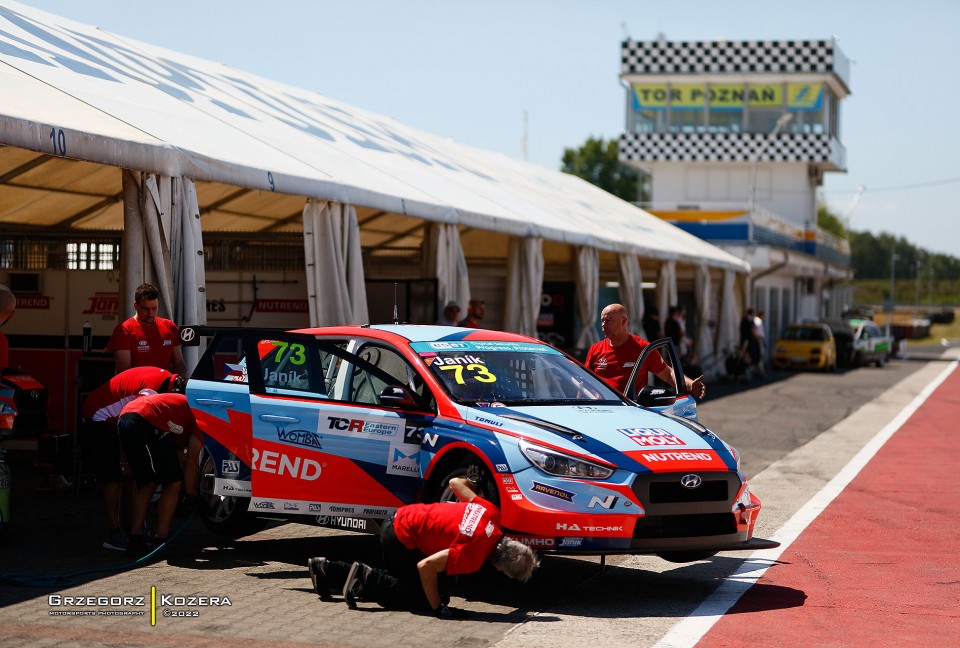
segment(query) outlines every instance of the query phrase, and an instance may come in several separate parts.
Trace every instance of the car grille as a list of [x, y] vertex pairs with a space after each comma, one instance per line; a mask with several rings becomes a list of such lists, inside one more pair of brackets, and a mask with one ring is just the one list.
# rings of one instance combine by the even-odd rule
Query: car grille
[[728, 489], [728, 482], [724, 480], [705, 480], [697, 489], [684, 488], [678, 481], [658, 482], [649, 483], [649, 502], [653, 504], [703, 502], [723, 502], [729, 498]]
[[637, 519], [633, 534], [633, 539], [652, 539], [711, 536], [734, 534], [737, 530], [735, 516], [731, 513], [712, 513], [710, 514], [673, 515], [663, 515], [645, 516]]
[[[734, 501], [742, 485], [739, 475], [733, 471], [690, 471], [692, 472], [656, 473], [644, 473], [636, 475], [632, 488], [648, 519], [675, 517], [684, 521], [678, 524], [687, 525], [692, 521], [700, 526], [697, 516], [722, 515], [718, 520], [733, 519], [731, 513]], [[685, 488], [680, 483], [684, 475], [695, 474], [703, 480], [699, 487], [692, 489]], [[708, 528], [713, 523], [705, 523]]]

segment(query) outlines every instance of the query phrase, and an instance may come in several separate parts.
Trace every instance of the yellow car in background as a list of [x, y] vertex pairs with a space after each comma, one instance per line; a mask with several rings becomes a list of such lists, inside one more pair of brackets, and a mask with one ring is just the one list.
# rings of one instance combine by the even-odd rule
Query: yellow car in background
[[836, 368], [837, 356], [835, 339], [832, 331], [828, 325], [821, 323], [804, 323], [789, 325], [775, 344], [772, 362], [775, 368], [808, 368], [832, 371]]

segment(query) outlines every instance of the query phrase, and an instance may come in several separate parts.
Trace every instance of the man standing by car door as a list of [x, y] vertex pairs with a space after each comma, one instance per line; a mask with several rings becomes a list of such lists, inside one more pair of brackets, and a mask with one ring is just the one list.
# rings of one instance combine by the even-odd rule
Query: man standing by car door
[[[588, 351], [584, 364], [611, 386], [623, 393], [627, 391], [627, 382], [637, 359], [649, 342], [629, 333], [627, 310], [620, 304], [612, 304], [603, 309], [601, 316], [601, 327], [606, 339], [593, 344]], [[647, 361], [644, 371], [639, 374], [638, 381], [640, 386], [645, 386], [647, 371], [652, 372], [670, 385], [676, 386], [673, 369], [665, 363], [659, 354], [653, 354]], [[686, 390], [698, 399], [704, 399], [706, 389], [703, 376], [694, 379], [684, 376]]]
[[117, 374], [132, 367], [155, 366], [183, 376], [189, 375], [180, 349], [179, 330], [173, 321], [158, 316], [159, 302], [159, 291], [152, 284], [143, 283], [135, 290], [134, 301], [135, 315], [115, 327], [106, 349], [114, 353]]

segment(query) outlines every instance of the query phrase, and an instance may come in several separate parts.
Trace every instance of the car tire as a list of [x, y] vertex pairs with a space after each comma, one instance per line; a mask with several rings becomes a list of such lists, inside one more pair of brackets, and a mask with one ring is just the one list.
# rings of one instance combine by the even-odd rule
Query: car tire
[[886, 361], [885, 356], [881, 355], [880, 355], [875, 362], [876, 367], [881, 368], [885, 367]]
[[478, 482], [478, 495], [499, 507], [499, 491], [490, 472], [482, 460], [471, 454], [467, 454], [457, 460], [444, 472], [442, 478], [433, 482], [428, 495], [428, 502], [450, 502], [458, 500], [449, 487], [449, 481], [455, 477], [464, 477], [476, 471], [479, 475]]
[[204, 453], [201, 458], [197, 485], [198, 495], [206, 501], [208, 511], [201, 516], [202, 521], [207, 528], [218, 535], [234, 538], [245, 536], [262, 530], [267, 524], [266, 520], [258, 519], [248, 511], [250, 498], [214, 495], [214, 487], [216, 471], [215, 461], [211, 455]]
[[678, 563], [686, 563], [704, 560], [716, 555], [717, 551], [705, 550], [679, 550], [677, 551], [671, 551], [657, 552], [657, 556], [669, 562]]
[[854, 355], [852, 361], [852, 367], [861, 367], [863, 363], [863, 358], [862, 353], [858, 351]]

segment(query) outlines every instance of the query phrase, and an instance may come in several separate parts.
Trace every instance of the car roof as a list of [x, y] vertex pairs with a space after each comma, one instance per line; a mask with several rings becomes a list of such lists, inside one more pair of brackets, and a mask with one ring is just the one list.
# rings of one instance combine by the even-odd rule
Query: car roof
[[336, 335], [368, 337], [387, 339], [393, 335], [411, 342], [476, 340], [491, 341], [533, 342], [541, 343], [541, 341], [523, 335], [502, 331], [482, 329], [432, 325], [382, 324], [360, 326], [315, 327], [295, 330], [295, 332], [317, 335]]

